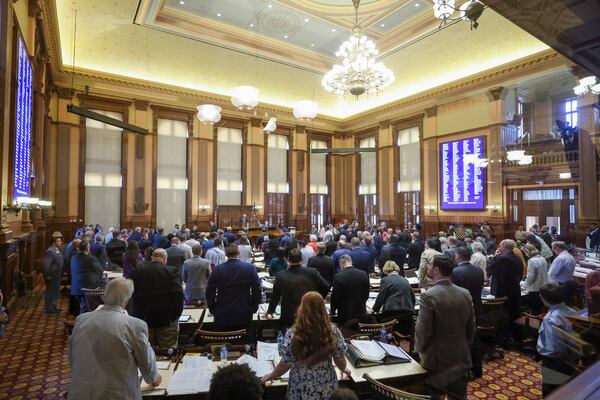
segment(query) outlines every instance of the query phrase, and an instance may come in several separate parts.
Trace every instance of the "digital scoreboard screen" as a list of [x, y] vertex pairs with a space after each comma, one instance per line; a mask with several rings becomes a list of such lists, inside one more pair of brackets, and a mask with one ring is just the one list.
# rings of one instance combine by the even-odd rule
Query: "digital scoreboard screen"
[[31, 133], [32, 129], [32, 84], [33, 74], [32, 67], [26, 47], [23, 39], [19, 36], [18, 43], [17, 66], [16, 118], [15, 131], [14, 166], [14, 198], [25, 196], [29, 196], [30, 190]]
[[483, 136], [442, 143], [440, 144], [441, 210], [480, 210], [485, 208], [485, 178], [487, 162], [482, 162], [485, 154], [485, 141]]

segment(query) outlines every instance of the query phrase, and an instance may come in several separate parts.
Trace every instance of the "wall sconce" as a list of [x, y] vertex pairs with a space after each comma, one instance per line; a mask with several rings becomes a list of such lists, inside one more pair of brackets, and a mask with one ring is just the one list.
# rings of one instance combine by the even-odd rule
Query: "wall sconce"
[[429, 210], [430, 215], [431, 214], [434, 214], [436, 209], [436, 206], [434, 205], [425, 205], [424, 208], [425, 210]]
[[262, 205], [261, 205], [255, 205], [255, 209], [259, 210], [264, 208], [263, 207]]
[[491, 213], [495, 215], [498, 214], [501, 208], [500, 205], [488, 205], [486, 208], [491, 211]]
[[204, 212], [206, 212], [206, 210], [210, 209], [210, 205], [202, 204], [204, 205], [199, 205], [199, 209], [203, 211]]

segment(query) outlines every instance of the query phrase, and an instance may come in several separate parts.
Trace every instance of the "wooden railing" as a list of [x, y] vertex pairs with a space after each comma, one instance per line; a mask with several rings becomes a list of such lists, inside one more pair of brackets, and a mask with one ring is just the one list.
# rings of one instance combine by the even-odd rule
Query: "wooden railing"
[[571, 151], [545, 151], [541, 153], [533, 154], [533, 162], [528, 165], [520, 165], [515, 161], [503, 160], [503, 167], [516, 168], [524, 168], [534, 166], [547, 165], [551, 165], [575, 163], [579, 161], [579, 154], [578, 150], [573, 150]]

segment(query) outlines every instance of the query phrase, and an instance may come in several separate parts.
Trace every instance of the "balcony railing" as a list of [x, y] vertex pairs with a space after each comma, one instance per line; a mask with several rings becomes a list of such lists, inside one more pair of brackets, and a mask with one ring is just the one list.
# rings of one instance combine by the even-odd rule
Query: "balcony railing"
[[519, 165], [518, 162], [514, 161], [503, 160], [503, 167], [512, 168], [525, 168], [533, 166], [552, 165], [575, 163], [579, 161], [579, 150], [572, 150], [570, 151], [545, 151], [541, 153], [533, 154], [533, 160], [531, 164], [527, 165]]

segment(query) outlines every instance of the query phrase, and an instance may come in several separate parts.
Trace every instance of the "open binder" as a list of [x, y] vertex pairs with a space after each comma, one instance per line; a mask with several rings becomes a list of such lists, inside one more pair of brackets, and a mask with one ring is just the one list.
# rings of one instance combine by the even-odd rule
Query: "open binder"
[[347, 347], [347, 355], [351, 362], [356, 367], [363, 367], [386, 364], [409, 363], [411, 360], [410, 356], [400, 348], [396, 346], [376, 341], [362, 340], [351, 340]]

